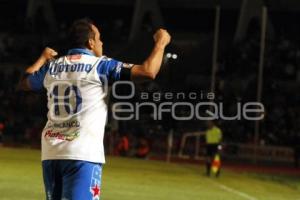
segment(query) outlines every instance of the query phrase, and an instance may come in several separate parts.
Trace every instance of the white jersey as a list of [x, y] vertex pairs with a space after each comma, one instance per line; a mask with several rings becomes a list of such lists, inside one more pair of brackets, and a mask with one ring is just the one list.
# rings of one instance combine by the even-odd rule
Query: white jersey
[[33, 90], [38, 90], [43, 87], [47, 89], [48, 105], [48, 121], [42, 133], [42, 160], [66, 159], [79, 160], [100, 163], [105, 163], [103, 140], [107, 114], [107, 107], [104, 100], [108, 81], [120, 80], [121, 68], [128, 65], [118, 61], [104, 57], [97, 57], [92, 55], [88, 50], [82, 49], [72, 49], [67, 56], [61, 57], [51, 62], [44, 66], [37, 72], [29, 76], [28, 80]]

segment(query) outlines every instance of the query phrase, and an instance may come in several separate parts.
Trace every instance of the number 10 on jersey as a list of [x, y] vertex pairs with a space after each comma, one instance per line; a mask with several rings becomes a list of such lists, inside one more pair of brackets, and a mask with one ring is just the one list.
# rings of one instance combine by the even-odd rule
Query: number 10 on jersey
[[69, 118], [70, 117], [77, 113], [81, 110], [82, 100], [82, 98], [81, 93], [79, 89], [76, 85], [72, 85], [69, 83], [59, 83], [61, 84], [56, 84], [51, 87], [49, 97], [51, 101], [49, 101], [50, 105], [50, 112], [52, 115], [52, 117], [54, 113], [54, 117], [62, 117], [62, 113], [67, 113]]

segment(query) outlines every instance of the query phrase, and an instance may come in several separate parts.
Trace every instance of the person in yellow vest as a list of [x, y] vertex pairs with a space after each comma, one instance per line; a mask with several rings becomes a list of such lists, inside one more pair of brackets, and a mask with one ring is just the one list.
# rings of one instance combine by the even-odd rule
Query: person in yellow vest
[[221, 129], [212, 121], [207, 121], [207, 129], [205, 134], [206, 146], [206, 175], [209, 177], [212, 171], [217, 177], [221, 174], [220, 173], [221, 162], [220, 159], [219, 150], [221, 149], [222, 133]]

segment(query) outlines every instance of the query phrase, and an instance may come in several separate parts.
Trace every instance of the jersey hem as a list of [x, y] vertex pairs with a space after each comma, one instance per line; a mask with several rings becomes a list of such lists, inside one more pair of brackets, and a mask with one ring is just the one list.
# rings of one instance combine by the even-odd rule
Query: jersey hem
[[70, 156], [72, 157], [68, 156], [69, 157], [64, 156], [58, 157], [59, 156], [55, 156], [53, 157], [46, 157], [41, 159], [42, 161], [49, 160], [78, 160], [83, 161], [96, 163], [105, 164], [105, 160], [100, 160], [88, 159], [80, 157], [77, 157], [73, 156], [75, 157]]

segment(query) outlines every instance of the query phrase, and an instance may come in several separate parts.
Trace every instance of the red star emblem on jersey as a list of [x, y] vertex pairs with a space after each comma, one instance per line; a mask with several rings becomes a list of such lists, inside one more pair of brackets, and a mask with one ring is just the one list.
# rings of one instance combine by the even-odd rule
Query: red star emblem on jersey
[[96, 186], [95, 184], [95, 186], [91, 188], [93, 195], [93, 197], [99, 196], [100, 194], [100, 189], [97, 184]]

